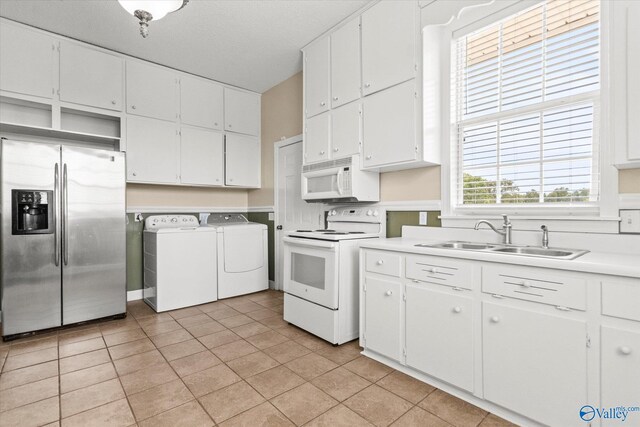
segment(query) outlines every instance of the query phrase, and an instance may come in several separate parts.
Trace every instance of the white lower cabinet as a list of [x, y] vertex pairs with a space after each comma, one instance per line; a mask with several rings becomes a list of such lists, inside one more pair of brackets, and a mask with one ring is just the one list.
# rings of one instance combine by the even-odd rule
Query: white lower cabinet
[[457, 294], [469, 293], [468, 291], [442, 290], [434, 290], [418, 284], [407, 284], [406, 289], [406, 364], [411, 367], [473, 393], [473, 382], [474, 378], [473, 301], [471, 297]]
[[184, 184], [198, 185], [221, 186], [224, 184], [224, 136], [221, 132], [217, 132], [198, 128], [183, 127], [181, 131], [180, 156], [180, 182]]
[[[627, 330], [615, 327], [603, 326], [601, 330], [601, 407], [610, 408], [620, 406], [640, 406], [640, 329], [640, 325], [636, 324], [636, 331]], [[640, 413], [629, 413], [627, 423], [640, 423]], [[610, 425], [620, 425], [620, 420], [611, 420]]]
[[364, 316], [364, 339], [366, 348], [397, 361], [402, 360], [402, 340], [401, 328], [403, 324], [402, 295], [402, 284], [398, 279], [382, 278], [369, 275], [365, 278], [364, 291], [364, 304], [366, 308]]
[[260, 145], [257, 137], [233, 134], [226, 134], [225, 155], [225, 163], [226, 167], [225, 182], [226, 186], [255, 187], [259, 187], [261, 170], [260, 165]]
[[178, 164], [177, 160], [178, 150], [178, 137], [175, 123], [160, 120], [130, 116], [127, 120], [127, 182], [146, 182], [170, 184], [176, 184], [178, 180]]
[[579, 409], [587, 403], [587, 326], [586, 321], [483, 301], [482, 314], [482, 349], [484, 398], [503, 407], [550, 426], [585, 426], [578, 415]]

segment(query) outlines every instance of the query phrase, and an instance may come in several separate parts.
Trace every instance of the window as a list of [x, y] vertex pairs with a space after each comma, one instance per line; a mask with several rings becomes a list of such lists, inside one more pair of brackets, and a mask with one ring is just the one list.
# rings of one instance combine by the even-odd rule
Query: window
[[595, 0], [548, 0], [492, 25], [454, 40], [452, 69], [453, 99], [453, 133], [455, 152], [454, 167], [456, 207], [503, 204], [570, 204], [574, 206], [594, 206], [599, 200], [598, 126], [600, 83], [600, 45], [599, 2]]

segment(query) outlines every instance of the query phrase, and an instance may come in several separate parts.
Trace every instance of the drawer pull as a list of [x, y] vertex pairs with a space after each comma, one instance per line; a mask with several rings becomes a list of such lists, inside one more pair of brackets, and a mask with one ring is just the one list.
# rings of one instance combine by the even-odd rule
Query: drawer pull
[[438, 270], [435, 268], [430, 268], [428, 271], [429, 273], [436, 274], [438, 273]]
[[459, 287], [453, 287], [452, 289], [455, 291], [464, 291], [464, 289]]
[[382, 265], [384, 264], [384, 260], [379, 260], [375, 263], [378, 265]]
[[462, 308], [458, 306], [457, 306], [453, 308], [453, 312], [456, 313], [460, 313], [462, 310]]
[[411, 280], [415, 283], [420, 283], [420, 280], [416, 279]]
[[494, 323], [499, 323], [500, 319], [498, 316], [492, 316], [490, 319], [491, 322]]
[[500, 299], [504, 299], [504, 296], [497, 294], [493, 294], [491, 295], [493, 298]]
[[627, 346], [622, 346], [619, 348], [619, 352], [623, 355], [630, 355], [632, 352], [631, 348]]
[[561, 306], [556, 306], [556, 309], [562, 311], [571, 311], [571, 309], [567, 307]]
[[521, 281], [523, 282], [519, 283], [522, 287], [528, 288], [532, 286], [531, 285], [529, 281]]
[[385, 292], [386, 296], [390, 296], [392, 295], [392, 291], [390, 290], [389, 290]]

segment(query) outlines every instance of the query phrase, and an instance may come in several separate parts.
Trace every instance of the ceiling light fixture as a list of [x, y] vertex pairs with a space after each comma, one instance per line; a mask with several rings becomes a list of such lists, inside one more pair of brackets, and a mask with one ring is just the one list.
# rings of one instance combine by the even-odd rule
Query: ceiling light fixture
[[148, 25], [151, 20], [158, 20], [171, 13], [181, 9], [186, 6], [189, 0], [118, 0], [121, 6], [128, 12], [139, 19], [140, 29], [140, 33], [144, 39], [149, 35]]

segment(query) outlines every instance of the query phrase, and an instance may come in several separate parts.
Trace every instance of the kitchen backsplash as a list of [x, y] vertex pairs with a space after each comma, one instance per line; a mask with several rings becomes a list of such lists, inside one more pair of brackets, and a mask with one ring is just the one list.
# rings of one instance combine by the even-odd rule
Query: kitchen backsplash
[[[415, 226], [419, 226], [419, 219], [420, 211], [387, 211], [386, 224], [386, 238], [397, 237], [401, 237], [402, 230], [402, 226], [408, 225]], [[441, 227], [441, 222], [439, 218], [441, 211], [427, 211], [427, 222], [426, 226], [431, 227]]]

